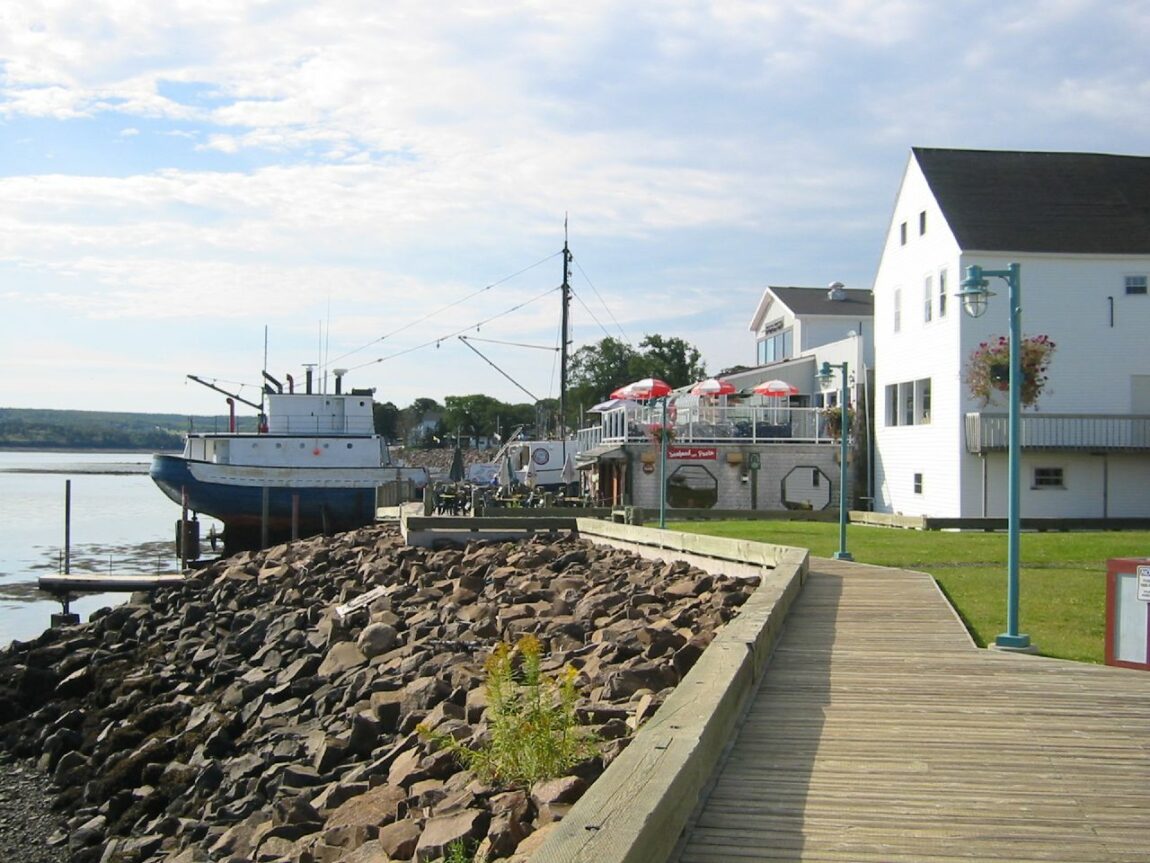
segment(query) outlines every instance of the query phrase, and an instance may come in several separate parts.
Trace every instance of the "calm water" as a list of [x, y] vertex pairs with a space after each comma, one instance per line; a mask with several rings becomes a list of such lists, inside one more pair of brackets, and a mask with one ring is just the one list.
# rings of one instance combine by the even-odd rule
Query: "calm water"
[[[152, 456], [148, 453], [0, 452], [0, 647], [14, 639], [28, 640], [48, 626], [50, 614], [61, 610], [59, 603], [37, 589], [36, 577], [62, 572], [65, 535], [65, 485], [71, 479], [71, 572], [76, 573], [147, 573], [176, 571], [178, 567], [173, 538], [181, 509], [158, 490], [147, 474]], [[126, 601], [127, 593], [82, 596], [70, 605], [85, 621], [93, 610]], [[205, 554], [210, 550], [205, 539], [212, 521], [200, 518]]]

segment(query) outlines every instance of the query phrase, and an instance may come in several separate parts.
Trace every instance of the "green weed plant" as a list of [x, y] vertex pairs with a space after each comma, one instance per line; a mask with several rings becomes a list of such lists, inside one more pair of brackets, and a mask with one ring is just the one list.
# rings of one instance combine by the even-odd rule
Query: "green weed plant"
[[482, 746], [472, 749], [449, 735], [439, 734], [421, 726], [420, 733], [438, 745], [448, 748], [463, 765], [485, 781], [498, 785], [528, 787], [539, 780], [561, 776], [572, 767], [595, 753], [595, 739], [578, 725], [575, 709], [577, 694], [575, 685], [576, 669], [569, 665], [554, 679], [543, 673], [540, 641], [534, 636], [526, 634], [513, 646], [505, 642], [498, 644], [485, 663], [489, 737]]
[[446, 857], [442, 858], [443, 863], [485, 863], [486, 858], [482, 859], [478, 859], [468, 847], [467, 843], [462, 840], [456, 840], [448, 845]]

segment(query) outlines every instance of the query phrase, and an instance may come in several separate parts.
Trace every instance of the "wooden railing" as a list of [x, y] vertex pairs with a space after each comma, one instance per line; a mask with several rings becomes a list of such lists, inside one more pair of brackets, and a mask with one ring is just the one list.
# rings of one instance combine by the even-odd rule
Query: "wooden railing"
[[[1150, 415], [1114, 414], [1042, 414], [1022, 414], [1020, 446], [1024, 449], [1043, 450], [1116, 452], [1150, 451]], [[1006, 450], [1008, 446], [1008, 416], [1004, 413], [991, 413], [982, 412], [965, 414], [966, 450], [971, 453]]]

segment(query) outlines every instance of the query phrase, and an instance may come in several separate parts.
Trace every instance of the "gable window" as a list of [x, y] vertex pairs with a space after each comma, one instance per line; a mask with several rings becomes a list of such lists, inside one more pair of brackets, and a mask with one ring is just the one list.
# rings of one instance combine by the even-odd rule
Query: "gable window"
[[1033, 489], [1065, 488], [1064, 479], [1063, 468], [1059, 467], [1035, 467], [1034, 472]]
[[893, 297], [894, 302], [893, 319], [893, 331], [898, 334], [901, 330], [901, 303], [902, 293], [901, 288], [896, 288]]
[[1148, 279], [1147, 275], [1129, 275], [1125, 277], [1125, 293], [1129, 295], [1146, 295], [1148, 292]]
[[900, 225], [900, 245], [906, 246], [907, 241], [907, 223], [903, 221]]
[[[765, 335], [759, 339], [757, 347], [758, 363], [763, 364], [779, 361], [793, 356], [793, 329], [790, 328], [780, 331], [768, 324], [771, 334]], [[777, 323], [781, 326], [782, 320]]]
[[913, 473], [913, 490], [914, 494], [923, 494], [923, 473]]
[[938, 316], [940, 319], [946, 316], [947, 300], [947, 273], [946, 269], [941, 269], [938, 274]]
[[934, 294], [932, 277], [928, 276], [924, 279], [923, 296], [923, 318], [924, 322], [930, 322], [932, 319], [932, 314]]
[[927, 216], [926, 211], [921, 211], [919, 214], [919, 235], [925, 235], [926, 231]]

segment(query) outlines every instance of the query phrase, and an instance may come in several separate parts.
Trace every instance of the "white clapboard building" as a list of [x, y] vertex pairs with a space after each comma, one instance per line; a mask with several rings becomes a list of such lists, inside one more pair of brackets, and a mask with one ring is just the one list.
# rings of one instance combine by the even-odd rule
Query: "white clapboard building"
[[875, 510], [883, 512], [942, 517], [1001, 517], [1007, 510], [1007, 400], [1004, 392], [985, 405], [969, 393], [963, 369], [980, 343], [1009, 333], [1007, 282], [991, 277], [989, 305], [983, 317], [967, 317], [955, 296], [968, 265], [998, 270], [1019, 263], [1023, 336], [1046, 335], [1056, 343], [1046, 385], [1036, 404], [1023, 408], [1021, 463], [1022, 517], [1107, 518], [1150, 517], [1150, 158], [1076, 153], [979, 151], [914, 148], [897, 195], [874, 286], [875, 369]]

